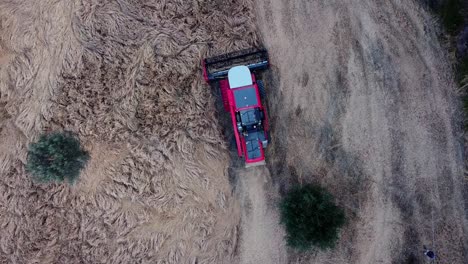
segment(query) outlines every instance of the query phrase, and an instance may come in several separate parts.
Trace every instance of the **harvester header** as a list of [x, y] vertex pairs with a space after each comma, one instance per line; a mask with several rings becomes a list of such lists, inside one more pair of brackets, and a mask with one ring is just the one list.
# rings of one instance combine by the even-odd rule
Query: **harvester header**
[[209, 58], [207, 58], [202, 61], [203, 67], [203, 74], [205, 81], [209, 82], [226, 78], [228, 74], [229, 69], [239, 65], [247, 66], [252, 73], [253, 71], [267, 69], [269, 63], [268, 58], [268, 54], [266, 50], [262, 48], [251, 48], [249, 49], [241, 50]]

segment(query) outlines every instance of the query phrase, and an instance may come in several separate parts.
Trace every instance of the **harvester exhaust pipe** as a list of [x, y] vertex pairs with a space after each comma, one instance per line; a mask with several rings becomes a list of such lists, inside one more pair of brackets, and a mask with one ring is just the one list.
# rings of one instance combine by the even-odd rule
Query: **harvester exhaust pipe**
[[247, 66], [252, 72], [259, 70], [267, 69], [269, 64], [268, 55], [267, 51], [263, 48], [251, 48], [249, 49], [241, 50], [209, 58], [203, 59], [202, 63], [204, 79], [208, 82], [214, 81], [214, 80], [226, 78], [227, 75], [230, 68], [241, 65]]

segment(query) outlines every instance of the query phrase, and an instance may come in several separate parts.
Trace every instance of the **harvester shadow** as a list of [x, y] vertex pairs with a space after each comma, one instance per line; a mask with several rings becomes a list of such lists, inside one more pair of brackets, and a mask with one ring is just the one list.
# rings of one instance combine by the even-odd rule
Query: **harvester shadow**
[[225, 139], [226, 143], [229, 153], [229, 163], [228, 174], [229, 182], [233, 191], [235, 191], [238, 184], [239, 177], [238, 176], [238, 170], [244, 168], [244, 163], [242, 159], [237, 155], [237, 148], [233, 129], [230, 115], [224, 108], [222, 97], [218, 82], [214, 82], [210, 84], [211, 92], [215, 99], [214, 103], [216, 111], [215, 115], [218, 121], [218, 125]]

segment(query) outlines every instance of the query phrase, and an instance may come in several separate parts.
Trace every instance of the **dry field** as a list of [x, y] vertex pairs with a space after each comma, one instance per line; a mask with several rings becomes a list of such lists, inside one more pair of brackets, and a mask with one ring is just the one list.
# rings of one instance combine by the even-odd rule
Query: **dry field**
[[[227, 175], [228, 156], [215, 113], [213, 96], [200, 77], [200, 60], [202, 56], [257, 45], [251, 2], [199, 1], [4, 1], [0, 2], [0, 196], [0, 263], [232, 263], [238, 240], [240, 215], [238, 202], [233, 198]], [[41, 185], [31, 182], [23, 168], [28, 144], [43, 131], [63, 129], [77, 133], [92, 157], [77, 186], [57, 185]]]
[[[468, 263], [467, 223], [464, 197], [463, 162], [459, 108], [447, 53], [438, 41], [435, 23], [427, 13], [411, 1], [396, 0], [314, 1], [251, 0], [211, 1], [206, 0], [26, 1], [1, 0], [0, 8], [0, 263], [266, 263], [423, 263], [422, 245], [434, 246], [440, 263]], [[199, 64], [201, 57], [262, 43], [271, 51], [272, 70], [264, 75], [268, 88], [268, 103], [273, 129], [273, 145], [268, 149], [268, 168], [241, 169], [230, 153], [231, 148], [222, 133], [224, 121], [216, 113], [216, 97], [202, 81]], [[324, 252], [300, 253], [286, 249], [275, 203], [292, 183], [317, 182], [329, 188], [349, 214], [349, 221], [335, 250]], [[28, 144], [43, 132], [63, 129], [77, 133], [92, 158], [76, 186], [38, 184], [31, 181], [23, 168]]]
[[437, 27], [430, 15], [413, 1], [396, 0], [324, 1], [305, 1], [258, 0], [256, 8], [263, 41], [272, 55], [273, 68], [269, 81], [270, 110], [273, 114], [274, 143], [269, 152], [270, 162], [269, 166], [274, 184], [282, 192], [295, 182], [317, 182], [329, 188], [336, 196], [340, 204], [345, 207], [350, 220], [336, 249], [328, 252], [305, 254], [289, 251], [288, 263], [425, 263], [422, 252], [423, 244], [433, 247], [439, 257], [437, 263], [468, 263], [468, 246], [466, 198], [467, 185], [463, 176], [464, 162], [460, 110], [448, 54], [439, 41]]

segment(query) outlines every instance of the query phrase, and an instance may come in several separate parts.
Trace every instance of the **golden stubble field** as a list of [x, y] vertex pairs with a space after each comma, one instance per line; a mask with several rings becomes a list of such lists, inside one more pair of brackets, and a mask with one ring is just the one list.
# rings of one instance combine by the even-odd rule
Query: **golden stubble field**
[[[4, 1], [0, 3], [0, 184], [0, 263], [231, 263], [236, 247], [240, 217], [238, 203], [233, 198], [226, 174], [229, 161], [224, 138], [220, 134], [211, 93], [200, 77], [200, 60], [202, 56], [259, 44], [254, 28], [251, 2], [191, 1], [120, 1]], [[58, 185], [39, 185], [30, 180], [23, 167], [26, 158], [27, 144], [44, 131], [66, 130], [77, 134], [92, 157], [76, 186]]]
[[[459, 108], [447, 52], [439, 42], [437, 26], [428, 13], [412, 1], [299, 1], [289, 2], [273, 0], [243, 1], [2, 1], [0, 5], [0, 263], [409, 263], [422, 263], [422, 245], [435, 245], [440, 263], [465, 263], [467, 246], [462, 147]], [[200, 76], [200, 59], [205, 56], [257, 45], [266, 45], [271, 55], [271, 71], [265, 74], [273, 141], [268, 151], [268, 167], [253, 169], [233, 168], [227, 140], [223, 137], [215, 105], [216, 98]], [[286, 249], [277, 211], [277, 201], [293, 183], [316, 182], [329, 188], [350, 219], [335, 250], [323, 252], [299, 253]], [[42, 185], [32, 182], [24, 170], [28, 143], [36, 139], [42, 132], [66, 130], [77, 134], [92, 157], [76, 185]]]

